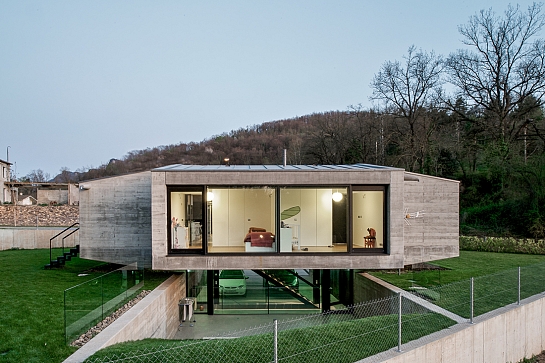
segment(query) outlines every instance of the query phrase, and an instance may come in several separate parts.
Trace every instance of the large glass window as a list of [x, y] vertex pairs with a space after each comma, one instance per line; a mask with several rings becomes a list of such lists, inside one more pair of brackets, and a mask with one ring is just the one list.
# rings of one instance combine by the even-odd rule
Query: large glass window
[[236, 188], [210, 187], [207, 191], [207, 201], [208, 219], [207, 223], [208, 243], [207, 247], [209, 253], [273, 253], [277, 252], [276, 243], [276, 189], [271, 187], [264, 186], [260, 187], [242, 187]]
[[386, 245], [385, 236], [384, 209], [384, 188], [380, 187], [371, 188], [369, 186], [367, 190], [354, 190], [352, 193], [352, 209], [353, 249], [364, 249], [368, 251], [372, 251], [378, 249], [384, 250]]
[[216, 187], [180, 186], [169, 188], [168, 199], [169, 251], [174, 253], [345, 253], [349, 251], [362, 252], [385, 252], [387, 244], [387, 236], [385, 212], [386, 186], [352, 186], [350, 190], [346, 187], [276, 187], [266, 186]]
[[203, 244], [203, 219], [204, 215], [203, 210], [203, 200], [202, 191], [194, 190], [179, 191], [177, 190], [170, 193], [170, 233], [169, 240], [171, 250], [202, 250]]
[[348, 240], [348, 213], [347, 188], [282, 188], [280, 192], [280, 217], [281, 221], [280, 236], [280, 252], [347, 252]]

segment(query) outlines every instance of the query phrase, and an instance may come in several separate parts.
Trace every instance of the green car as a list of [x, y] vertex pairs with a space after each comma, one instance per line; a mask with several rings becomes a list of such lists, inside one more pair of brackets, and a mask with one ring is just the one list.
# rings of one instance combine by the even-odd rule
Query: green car
[[299, 286], [299, 281], [297, 276], [295, 275], [293, 270], [264, 270], [265, 273], [281, 282], [284, 285], [291, 288], [296, 291], [298, 290]]

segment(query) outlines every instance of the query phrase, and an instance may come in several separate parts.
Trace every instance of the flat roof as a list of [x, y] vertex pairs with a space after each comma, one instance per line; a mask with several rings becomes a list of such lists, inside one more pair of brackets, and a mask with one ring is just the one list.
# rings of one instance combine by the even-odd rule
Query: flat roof
[[152, 172], [176, 172], [183, 171], [196, 172], [200, 171], [207, 172], [213, 171], [215, 172], [232, 171], [300, 171], [350, 171], [379, 170], [405, 170], [398, 168], [368, 164], [334, 165], [250, 165], [194, 165], [176, 164], [152, 169]]

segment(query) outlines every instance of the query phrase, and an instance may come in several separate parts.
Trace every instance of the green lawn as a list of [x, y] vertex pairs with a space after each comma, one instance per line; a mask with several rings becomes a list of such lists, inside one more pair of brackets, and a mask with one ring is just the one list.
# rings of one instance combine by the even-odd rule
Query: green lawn
[[[93, 273], [78, 278], [78, 274], [102, 263], [75, 258], [63, 268], [56, 270], [44, 270], [43, 266], [49, 262], [49, 250], [10, 250], [0, 252], [0, 288], [3, 293], [0, 299], [0, 363], [9, 362], [61, 362], [76, 349], [66, 345], [64, 338], [64, 322], [63, 293], [65, 289], [99, 276], [102, 272]], [[484, 275], [496, 274], [485, 278], [476, 279], [476, 291], [484, 289], [489, 301], [476, 299], [476, 311], [483, 311], [503, 300], [497, 298], [496, 289], [503, 296], [508, 296], [511, 301], [516, 294], [512, 288], [506, 293], [497, 288], [508, 281], [510, 285], [517, 277], [511, 273], [497, 273], [519, 266], [530, 266], [523, 269], [523, 297], [543, 290], [543, 279], [535, 275], [543, 276], [542, 268], [533, 264], [545, 262], [545, 256], [461, 251], [460, 257], [434, 262], [450, 270], [401, 273], [400, 277], [396, 273], [376, 272], [372, 274], [405, 288], [415, 284], [422, 286], [430, 286], [443, 285]], [[460, 300], [460, 291], [467, 292], [461, 281], [457, 293], [441, 293], [439, 299], [454, 305], [461, 301], [461, 315], [468, 309], [464, 299]], [[152, 289], [165, 279], [165, 274], [150, 274], [146, 272], [144, 289]], [[369, 320], [360, 324], [367, 324], [371, 321], [380, 325], [386, 322], [381, 320], [389, 317], [377, 317], [377, 321]], [[235, 349], [227, 342], [227, 346], [217, 346], [223, 352], [227, 349]], [[425, 324], [434, 329], [443, 324], [440, 318], [437, 324]], [[385, 337], [384, 341], [390, 341], [393, 337]], [[414, 324], [423, 320], [414, 318]], [[162, 344], [181, 344], [179, 343], [163, 342]], [[298, 341], [293, 336], [289, 341]], [[287, 342], [282, 349], [288, 349]], [[360, 350], [358, 354], [368, 354]], [[411, 337], [405, 335], [404, 340]], [[57, 250], [54, 255], [60, 254]], [[320, 354], [326, 354], [323, 350]]]
[[[49, 250], [14, 250], [0, 251], [0, 289], [3, 293], [0, 298], [0, 363], [9, 362], [45, 362], [50, 363], [61, 362], [77, 349], [65, 345], [64, 322], [64, 290], [75, 285], [89, 280], [103, 274], [103, 272], [95, 272], [78, 278], [78, 274], [103, 264], [102, 262], [91, 261], [73, 257], [62, 269], [45, 270], [44, 265], [49, 262]], [[160, 282], [151, 280], [146, 282], [145, 289], [154, 288]], [[54, 251], [54, 256], [60, 255], [60, 251]]]
[[[518, 274], [517, 267], [521, 266], [521, 299], [540, 293], [545, 291], [545, 281], [541, 278], [545, 273], [545, 256], [540, 255], [507, 254], [487, 252], [460, 251], [459, 257], [437, 261], [433, 263], [446, 269], [440, 270], [406, 271], [399, 274], [395, 272], [371, 272], [376, 276], [406, 290], [421, 291], [420, 296], [431, 301], [435, 304], [466, 318], [471, 317], [470, 292], [470, 278], [474, 276], [474, 317], [512, 303], [516, 302], [518, 298]], [[416, 287], [418, 289], [424, 287], [430, 290], [412, 290]]]
[[460, 251], [460, 256], [453, 258], [435, 261], [432, 264], [445, 268], [445, 270], [403, 271], [398, 275], [398, 271], [377, 271], [371, 272], [371, 274], [401, 288], [406, 289], [415, 285], [426, 287], [430, 287], [444, 285], [476, 277], [492, 274], [522, 266], [527, 266], [541, 263], [545, 263], [545, 255], [508, 254], [488, 252]]
[[[278, 335], [278, 357], [281, 362], [300, 363], [350, 363], [398, 346], [398, 315], [383, 315], [348, 321], [326, 324], [309, 328], [302, 328], [280, 331]], [[173, 363], [177, 362], [208, 363], [216, 362], [259, 363], [267, 363], [273, 361], [273, 337], [271, 333], [228, 339], [174, 342], [167, 340], [155, 340], [149, 339], [137, 342], [124, 343], [105, 348], [86, 360], [86, 363], [114, 362], [150, 362]], [[402, 344], [451, 326], [455, 323], [444, 316], [432, 313], [408, 314], [403, 316], [403, 327]]]

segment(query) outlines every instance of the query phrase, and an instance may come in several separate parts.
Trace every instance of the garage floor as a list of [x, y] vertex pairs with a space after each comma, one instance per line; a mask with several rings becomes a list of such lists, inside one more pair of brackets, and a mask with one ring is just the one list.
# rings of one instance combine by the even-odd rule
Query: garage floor
[[275, 315], [271, 314], [267, 315], [216, 315], [196, 314], [190, 321], [182, 322], [174, 338], [173, 339], [185, 340], [186, 339], [200, 339], [217, 336], [224, 333], [240, 331], [253, 327], [270, 324], [272, 329], [273, 319], [281, 320], [294, 318], [296, 315], [291, 314]]

